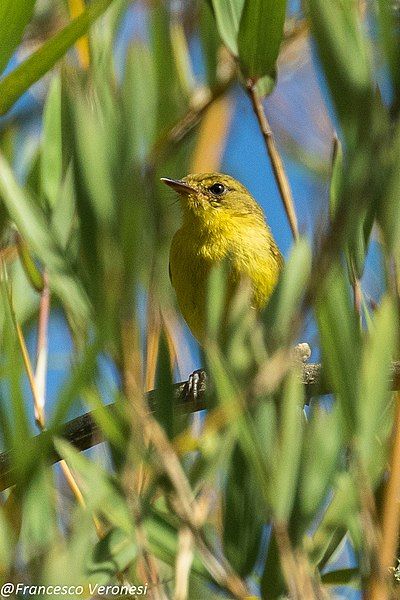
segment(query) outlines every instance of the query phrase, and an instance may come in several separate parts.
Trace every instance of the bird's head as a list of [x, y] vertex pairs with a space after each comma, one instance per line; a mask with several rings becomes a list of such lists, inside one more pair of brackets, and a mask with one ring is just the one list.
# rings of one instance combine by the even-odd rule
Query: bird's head
[[237, 218], [241, 219], [248, 218], [264, 219], [262, 210], [246, 188], [239, 182], [232, 177], [219, 173], [206, 173], [204, 174], [191, 174], [179, 180], [164, 178], [160, 179], [179, 194], [183, 211], [184, 219], [193, 220], [206, 227], [211, 227], [228, 222]]

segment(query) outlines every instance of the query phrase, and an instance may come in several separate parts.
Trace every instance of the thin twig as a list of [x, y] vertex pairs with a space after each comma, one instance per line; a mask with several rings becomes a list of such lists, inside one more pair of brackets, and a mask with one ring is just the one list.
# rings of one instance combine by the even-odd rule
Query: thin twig
[[[44, 286], [41, 295], [39, 310], [38, 325], [38, 331], [36, 355], [36, 362], [35, 379], [38, 396], [40, 414], [44, 424], [44, 418], [46, 394], [46, 383], [48, 359], [48, 329], [50, 310], [50, 292], [47, 273], [44, 270], [43, 277]], [[35, 406], [35, 414], [36, 412], [36, 404]]]
[[271, 128], [266, 116], [262, 102], [255, 85], [254, 81], [248, 81], [247, 90], [263, 136], [275, 178], [279, 191], [287, 216], [294, 239], [297, 240], [299, 236], [297, 218], [289, 182], [284, 167], [283, 162], [276, 146]]

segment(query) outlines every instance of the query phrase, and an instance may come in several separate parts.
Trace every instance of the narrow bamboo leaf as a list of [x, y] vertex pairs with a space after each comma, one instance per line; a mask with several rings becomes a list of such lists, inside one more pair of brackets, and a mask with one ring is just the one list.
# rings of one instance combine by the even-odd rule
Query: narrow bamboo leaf
[[61, 117], [61, 81], [58, 75], [52, 81], [48, 94], [46, 103], [44, 109], [42, 146], [40, 158], [40, 171], [41, 191], [50, 207], [54, 207], [56, 203], [61, 183], [62, 173], [62, 140]]
[[126, 123], [128, 128], [127, 137], [129, 155], [128, 160], [140, 163], [148, 154], [155, 137], [156, 129], [157, 105], [157, 92], [155, 76], [155, 70], [152, 57], [147, 46], [136, 41], [128, 50], [123, 87], [123, 95]]
[[92, 551], [85, 562], [84, 569], [87, 580], [95, 585], [104, 585], [110, 582], [117, 573], [122, 573], [135, 560], [137, 553], [136, 541], [133, 536], [129, 537], [120, 529], [114, 528], [94, 546]]
[[342, 174], [343, 166], [343, 152], [342, 145], [339, 139], [335, 137], [334, 142], [332, 160], [332, 169], [330, 187], [330, 214], [333, 219], [335, 215], [340, 202], [340, 190], [343, 173]]
[[307, 283], [311, 274], [311, 270], [312, 254], [309, 242], [304, 238], [300, 238], [300, 240], [294, 245], [277, 287], [264, 313], [264, 321], [277, 344], [284, 344], [290, 341], [293, 329], [292, 325], [295, 314], [301, 304], [301, 300]]
[[[101, 512], [112, 524], [121, 529], [130, 537], [134, 532], [132, 519], [128, 507], [116, 482], [116, 480], [99, 465], [83, 456], [68, 443], [61, 439], [55, 439], [54, 444], [56, 449], [59, 454], [76, 473], [78, 473], [81, 479], [81, 489], [87, 505], [90, 510]], [[92, 490], [96, 490], [95, 495]]]
[[348, 428], [347, 434], [354, 433], [356, 425], [358, 398], [358, 390], [357, 381], [360, 365], [360, 334], [355, 313], [350, 300], [350, 291], [344, 273], [343, 265], [334, 264], [325, 280], [316, 304], [316, 315], [318, 322], [322, 348], [323, 365], [326, 370], [332, 390], [337, 394]]
[[250, 464], [246, 459], [241, 448], [237, 445], [233, 451], [223, 495], [223, 546], [225, 555], [237, 573], [242, 577], [247, 577], [253, 569], [258, 557], [263, 527], [266, 520], [263, 508], [262, 498], [259, 493], [256, 480]]
[[321, 580], [324, 585], [331, 586], [345, 586], [360, 587], [360, 576], [359, 569], [355, 568], [349, 568], [347, 569], [341, 569], [334, 571], [330, 571], [321, 575]]
[[280, 422], [280, 431], [278, 431], [277, 465], [273, 485], [273, 512], [276, 520], [286, 522], [289, 518], [294, 500], [298, 478], [300, 461], [304, 419], [302, 411], [304, 403], [303, 390], [299, 375], [296, 371], [292, 371], [288, 376], [285, 384], [282, 399], [282, 412]]
[[[339, 528], [339, 532], [348, 530], [350, 521], [358, 509], [358, 501], [359, 493], [355, 486], [354, 482], [348, 473], [340, 473], [336, 478], [333, 496], [317, 528], [307, 543], [309, 556], [313, 564], [318, 564], [324, 557], [328, 548], [331, 557], [336, 549], [342, 543], [343, 535], [336, 535]], [[332, 548], [331, 543], [333, 539], [335, 543]]]
[[[75, 149], [75, 164], [77, 175], [76, 180], [78, 191], [80, 186], [84, 187], [99, 225], [108, 230], [115, 224], [115, 216], [117, 208], [115, 202], [114, 179], [116, 175], [113, 171], [114, 162], [112, 152], [107, 148], [111, 141], [108, 129], [101, 107], [92, 106], [82, 94], [71, 95], [69, 102], [73, 119], [69, 124], [74, 135]], [[83, 209], [78, 202], [78, 210]], [[95, 231], [92, 231], [92, 244]]]
[[44, 76], [78, 39], [87, 32], [93, 22], [106, 10], [113, 0], [94, 0], [86, 10], [63, 29], [43, 44], [41, 48], [35, 52], [12, 72], [0, 81], [0, 114], [7, 112], [20, 96], [34, 83]]
[[[18, 530], [14, 523], [10, 522], [19, 512], [19, 508], [17, 505], [13, 506], [13, 510], [7, 512], [3, 504], [0, 511], [0, 560], [2, 572], [7, 571], [13, 563], [15, 559], [15, 554], [16, 534]], [[10, 495], [7, 500], [9, 506], [11, 502], [11, 494], [15, 493], [15, 489]]]
[[286, 12], [286, 0], [245, 0], [240, 22], [238, 37], [238, 49], [240, 65], [245, 77], [255, 81], [267, 75], [274, 78], [276, 64], [282, 39]]
[[72, 163], [70, 163], [68, 167], [64, 178], [61, 185], [57, 201], [51, 214], [51, 222], [54, 234], [61, 248], [66, 249], [72, 232], [75, 214], [76, 202], [73, 175]]
[[157, 362], [156, 379], [156, 405], [155, 416], [162, 426], [171, 440], [174, 438], [177, 433], [176, 413], [175, 404], [173, 401], [173, 377], [171, 365], [171, 358], [166, 338], [164, 331], [162, 331], [160, 336], [159, 345], [159, 353]]
[[37, 465], [31, 473], [31, 478], [27, 486], [22, 492], [22, 514], [23, 514], [21, 531], [22, 553], [28, 560], [32, 559], [49, 547], [56, 534], [56, 519], [54, 485], [51, 471], [43, 465]]
[[234, 56], [238, 56], [238, 45], [237, 40], [239, 29], [239, 25], [245, 0], [210, 0], [213, 8], [218, 30], [222, 40], [226, 46]]
[[281, 565], [280, 556], [276, 540], [274, 531], [272, 531], [272, 535], [269, 541], [267, 555], [260, 583], [261, 591], [261, 597], [271, 600], [282, 600], [283, 598], [287, 598], [287, 588]]
[[377, 214], [379, 223], [385, 235], [385, 240], [391, 251], [398, 252], [400, 245], [400, 204], [398, 200], [400, 192], [400, 171], [398, 167], [400, 159], [400, 125], [398, 122], [394, 127], [393, 137], [391, 144], [393, 154], [391, 164], [391, 169], [386, 179], [386, 191], [377, 207]]
[[30, 253], [27, 245], [19, 235], [17, 243], [19, 257], [27, 278], [30, 283], [34, 289], [38, 292], [42, 291], [44, 287], [44, 282], [43, 277]]
[[48, 269], [51, 286], [79, 320], [87, 321], [89, 314], [89, 309], [86, 297], [79, 283], [76, 279], [67, 261], [49, 229], [49, 224], [43, 212], [30, 196], [26, 190], [19, 186], [7, 161], [0, 154], [0, 195], [8, 211], [10, 217], [16, 224], [24, 238], [32, 250]]
[[210, 3], [208, 2], [202, 2], [200, 16], [200, 39], [204, 56], [207, 84], [210, 88], [214, 87], [217, 81], [218, 52], [221, 42], [217, 29], [216, 30]]
[[171, 43], [170, 24], [170, 14], [165, 4], [158, 0], [154, 4], [151, 14], [151, 44], [150, 51], [154, 62], [157, 93], [157, 110], [156, 127], [157, 135], [161, 134], [173, 124], [186, 109], [185, 96], [180, 87], [176, 66], [173, 57], [173, 51]]
[[400, 108], [400, 74], [398, 66], [400, 63], [400, 51], [399, 28], [398, 16], [396, 20], [396, 7], [394, 3], [386, 0], [378, 0], [377, 5], [377, 14], [380, 33], [379, 40], [382, 45], [386, 58], [389, 67], [390, 75], [394, 97], [392, 104], [393, 113], [397, 115]]
[[306, 528], [308, 523], [313, 519], [326, 499], [330, 488], [332, 484], [342, 447], [341, 420], [339, 412], [336, 407], [329, 413], [322, 410], [314, 409], [310, 420], [306, 427], [301, 462], [301, 473], [299, 479], [299, 502], [302, 522], [301, 526]]
[[11, 403], [7, 407], [10, 418], [11, 425], [10, 430], [13, 436], [12, 445], [16, 450], [15, 461], [18, 471], [18, 475], [23, 476], [26, 465], [29, 461], [29, 457], [26, 450], [28, 445], [26, 440], [29, 440], [32, 434], [31, 425], [27, 411], [21, 388], [21, 378], [23, 370], [23, 362], [19, 345], [18, 344], [15, 327], [16, 325], [16, 317], [10, 292], [10, 283], [8, 279], [6, 270], [3, 263], [2, 276], [0, 280], [0, 287], [1, 313], [4, 319], [3, 327], [2, 344], [5, 363], [3, 368], [6, 376], [6, 381], [9, 387]]
[[369, 112], [374, 94], [374, 86], [372, 78], [372, 71], [367, 47], [359, 20], [356, 3], [351, 0], [344, 0], [340, 2], [328, 2], [324, 0], [309, 0], [309, 10], [313, 33], [317, 42], [318, 50], [341, 123], [347, 134], [354, 138], [355, 134], [354, 123], [365, 123], [366, 116]]
[[0, 73], [4, 70], [15, 49], [17, 48], [21, 40], [24, 31], [32, 16], [36, 0], [3, 0], [0, 4]]
[[[171, 516], [151, 507], [149, 513], [145, 518], [143, 524], [150, 550], [155, 556], [170, 566], [175, 566], [176, 559], [178, 548], [178, 527]], [[192, 571], [206, 581], [211, 582], [214, 581], [201, 562], [197, 554], [195, 555], [192, 567]]]
[[363, 354], [361, 376], [359, 383], [358, 422], [358, 440], [361, 457], [365, 460], [365, 467], [375, 470], [375, 474], [379, 470], [379, 450], [376, 443], [370, 443], [382, 434], [382, 424], [386, 418], [390, 418], [387, 409], [391, 396], [388, 384], [392, 359], [395, 356], [398, 326], [397, 312], [390, 298], [386, 295], [374, 317], [374, 328], [371, 332]]

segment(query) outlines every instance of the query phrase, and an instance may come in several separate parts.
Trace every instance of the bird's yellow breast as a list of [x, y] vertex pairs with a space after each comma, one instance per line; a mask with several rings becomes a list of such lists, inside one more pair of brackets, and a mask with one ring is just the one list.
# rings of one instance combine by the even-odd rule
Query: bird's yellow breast
[[204, 337], [206, 325], [207, 284], [209, 271], [213, 266], [226, 259], [230, 265], [228, 287], [232, 290], [241, 278], [247, 278], [251, 283], [254, 308], [260, 309], [266, 304], [276, 284], [282, 265], [282, 257], [265, 222], [258, 217], [244, 219], [228, 220], [220, 219], [215, 227], [208, 224], [204, 228], [196, 229], [197, 223], [185, 222], [175, 234], [172, 242], [170, 254], [170, 271], [172, 284], [176, 291], [179, 308], [194, 336], [201, 342]]

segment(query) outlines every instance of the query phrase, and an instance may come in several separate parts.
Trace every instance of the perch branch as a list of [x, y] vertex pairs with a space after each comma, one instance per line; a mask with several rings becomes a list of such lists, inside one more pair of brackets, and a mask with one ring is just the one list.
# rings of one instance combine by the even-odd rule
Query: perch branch
[[[89, 449], [104, 440], [101, 430], [97, 423], [96, 411], [86, 413], [68, 422], [64, 426], [57, 434], [65, 439], [80, 451]], [[186, 382], [177, 383], [174, 387], [174, 400], [185, 413], [193, 413], [206, 409], [206, 387], [205, 378], [200, 377], [197, 393], [195, 397], [186, 398]], [[302, 382], [306, 389], [307, 397], [328, 394], [332, 391], [326, 381], [320, 364], [304, 364], [302, 368]], [[13, 467], [12, 450], [0, 453], [0, 491], [4, 490], [15, 483], [16, 475]], [[391, 375], [388, 384], [392, 390], [400, 390], [400, 361], [392, 362]], [[31, 439], [34, 446], [48, 443], [53, 432], [45, 431]], [[147, 402], [150, 410], [154, 410], [156, 403], [156, 393], [154, 390], [147, 393]], [[115, 405], [111, 404], [103, 408], [113, 414], [116, 410]], [[51, 458], [54, 463], [58, 462], [60, 458], [54, 450]]]

